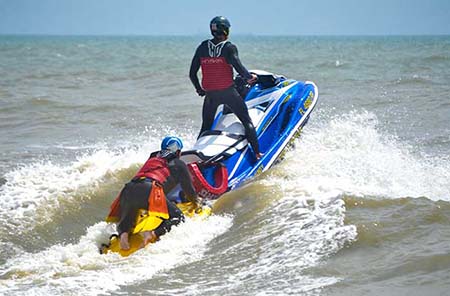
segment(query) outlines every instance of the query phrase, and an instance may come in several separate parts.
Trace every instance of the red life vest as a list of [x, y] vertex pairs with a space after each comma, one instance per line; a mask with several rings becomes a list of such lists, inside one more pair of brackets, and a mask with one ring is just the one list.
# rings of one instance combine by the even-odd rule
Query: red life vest
[[[168, 219], [168, 215], [166, 201], [161, 197], [165, 197], [162, 187], [159, 185], [164, 183], [170, 174], [170, 171], [168, 167], [167, 160], [161, 157], [154, 156], [149, 158], [133, 179], [145, 178], [149, 178], [159, 183], [157, 184], [152, 183], [152, 189], [149, 196], [149, 211], [155, 212], [157, 216]], [[118, 222], [120, 217], [120, 201], [121, 191], [113, 202], [110, 208], [110, 212], [105, 220], [108, 222]]]
[[211, 91], [227, 89], [233, 85], [233, 70], [232, 65], [228, 64], [225, 57], [201, 57], [200, 61], [202, 72], [202, 86], [205, 91]]
[[161, 157], [155, 156], [157, 157], [150, 157], [138, 172], [134, 178], [140, 178], [144, 177], [149, 178], [163, 184], [170, 175], [170, 171], [166, 159]]

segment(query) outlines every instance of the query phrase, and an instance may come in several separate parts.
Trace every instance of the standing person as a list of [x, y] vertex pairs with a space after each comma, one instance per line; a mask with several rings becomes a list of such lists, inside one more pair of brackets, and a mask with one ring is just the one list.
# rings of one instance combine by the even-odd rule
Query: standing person
[[[242, 98], [236, 90], [233, 79], [233, 67], [249, 83], [256, 83], [257, 76], [248, 72], [239, 59], [237, 47], [228, 40], [230, 23], [224, 16], [217, 16], [210, 21], [210, 28], [213, 39], [203, 41], [197, 49], [191, 63], [190, 72], [190, 78], [199, 96], [206, 96], [204, 101], [202, 113], [202, 125], [199, 136], [206, 130], [210, 129], [213, 123], [215, 114], [219, 105], [227, 105], [242, 123], [245, 129], [246, 136], [250, 143], [255, 153], [257, 159], [261, 158], [258, 141], [255, 129], [250, 117], [247, 106]], [[202, 76], [202, 84], [200, 85], [197, 73], [201, 66]]]
[[135, 226], [136, 216], [139, 209], [148, 209], [150, 217], [157, 217], [156, 221], [161, 224], [152, 231], [148, 231], [144, 232], [144, 246], [170, 230], [172, 226], [184, 221], [184, 216], [180, 209], [172, 202], [167, 199], [165, 195], [173, 189], [176, 185], [180, 184], [183, 191], [188, 200], [195, 203], [197, 196], [192, 184], [191, 177], [185, 163], [179, 159], [181, 151], [183, 147], [182, 141], [177, 137], [169, 136], [164, 138], [161, 144], [161, 150], [151, 154], [149, 158], [131, 181], [125, 185], [120, 194], [113, 203], [107, 221], [119, 220], [117, 228], [119, 235], [121, 250], [129, 250], [129, 233]]

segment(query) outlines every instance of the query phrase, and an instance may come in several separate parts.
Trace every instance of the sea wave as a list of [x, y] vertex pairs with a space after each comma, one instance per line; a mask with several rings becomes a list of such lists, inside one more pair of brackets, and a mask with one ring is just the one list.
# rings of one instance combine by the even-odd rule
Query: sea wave
[[135, 170], [137, 166], [146, 160], [150, 152], [159, 149], [160, 138], [168, 134], [177, 134], [183, 137], [185, 145], [192, 145], [194, 138], [193, 133], [162, 126], [158, 131], [146, 127], [138, 134], [129, 135], [124, 137], [118, 142], [114, 141], [109, 144], [99, 141], [94, 145], [82, 146], [58, 144], [54, 146], [64, 150], [71, 149], [81, 151], [74, 161], [66, 163], [57, 161], [50, 156], [43, 157], [25, 164], [17, 163], [16, 168], [7, 172], [2, 176], [4, 180], [0, 190], [0, 218], [1, 224], [0, 229], [5, 230], [14, 228], [14, 232], [19, 234], [24, 231], [31, 231], [38, 225], [44, 225], [50, 222], [55, 215], [62, 210], [62, 203], [66, 208], [68, 204], [78, 204], [85, 198], [96, 199], [92, 192], [96, 189], [111, 185], [106, 181], [120, 176], [128, 168]]
[[54, 214], [59, 210], [61, 200], [67, 201], [80, 202], [74, 199], [83, 188], [90, 188], [98, 187], [104, 177], [121, 169], [129, 167], [135, 163], [142, 163], [151, 149], [147, 146], [156, 149], [152, 145], [144, 144], [149, 149], [135, 148], [130, 148], [123, 151], [102, 149], [81, 156], [74, 162], [64, 165], [58, 164], [51, 161], [40, 161], [21, 166], [5, 174], [4, 178], [6, 181], [0, 189], [0, 219], [2, 223], [2, 228], [12, 224], [19, 233], [36, 224], [44, 224], [50, 222]]
[[215, 215], [203, 220], [188, 218], [186, 222], [175, 228], [156, 244], [152, 244], [131, 256], [124, 258], [117, 254], [100, 255], [98, 251], [99, 245], [103, 242], [107, 242], [113, 228], [104, 222], [96, 224], [88, 228], [86, 234], [80, 238], [79, 242], [74, 244], [59, 244], [37, 253], [24, 253], [7, 261], [0, 269], [0, 293], [19, 295], [31, 294], [36, 295], [103, 295], [119, 289], [123, 285], [133, 285], [149, 279], [163, 271], [198, 260], [208, 249], [208, 243], [213, 239], [228, 229], [232, 224], [232, 216], [226, 215]]
[[292, 174], [303, 176], [304, 180], [300, 185], [312, 190], [312, 186], [340, 191], [342, 194], [376, 196], [385, 198], [418, 197], [425, 196], [432, 200], [445, 200], [450, 201], [450, 163], [447, 159], [423, 154], [419, 155], [412, 153], [412, 148], [409, 144], [401, 142], [395, 135], [389, 134], [382, 129], [375, 114], [364, 110], [360, 111], [355, 110], [343, 115], [321, 118], [319, 122], [312, 120], [304, 132], [301, 141], [295, 150], [288, 154], [286, 160], [282, 165], [284, 170]]
[[334, 61], [327, 61], [318, 63], [317, 66], [320, 69], [324, 69], [324, 70], [328, 69], [341, 68], [349, 68], [350, 64], [348, 61], [344, 61], [337, 59]]
[[415, 75], [405, 77], [401, 77], [394, 81], [393, 80], [394, 84], [401, 85], [420, 84], [427, 84], [432, 82], [433, 81], [431, 77], [427, 75], [413, 74]]
[[[318, 113], [311, 119], [294, 148], [286, 153], [284, 161], [242, 188], [227, 194], [215, 205], [215, 215], [202, 222], [189, 222], [175, 229], [153, 246], [127, 259], [112, 255], [104, 256], [97, 254], [97, 247], [113, 231], [104, 223], [94, 224], [75, 244], [59, 243], [36, 253], [16, 252], [1, 269], [0, 291], [19, 294], [29, 290], [38, 295], [53, 295], [65, 292], [99, 294], [117, 291], [121, 285], [136, 285], [143, 281], [151, 281], [159, 271], [167, 271], [184, 264], [193, 264], [205, 256], [207, 250], [213, 250], [203, 274], [208, 272], [208, 283], [197, 280], [194, 286], [217, 296], [225, 287], [230, 295], [238, 295], [243, 291], [273, 293], [315, 293], [342, 280], [338, 275], [328, 276], [313, 275], [308, 270], [356, 241], [361, 244], [377, 244], [376, 224], [365, 228], [347, 217], [347, 211], [352, 209], [352, 202], [376, 206], [384, 202], [401, 205], [405, 198], [450, 201], [449, 182], [450, 163], [441, 159], [413, 154], [410, 146], [382, 130], [375, 114], [362, 110], [355, 110], [339, 116]], [[97, 187], [107, 174], [117, 174], [125, 168], [144, 161], [149, 151], [157, 148], [153, 144], [129, 145], [123, 150], [100, 149], [82, 156], [75, 161], [66, 165], [43, 162], [23, 166], [6, 174], [6, 182], [0, 190], [2, 205], [0, 215], [3, 226], [11, 221], [22, 221], [26, 227], [34, 227], [48, 222], [61, 209], [60, 198], [74, 204], [80, 203], [75, 194], [85, 187]], [[172, 291], [181, 294], [190, 294], [193, 283], [179, 288], [168, 279], [167, 284], [153, 289], [154, 294], [163, 294]], [[216, 273], [213, 257], [218, 257], [222, 272]], [[37, 216], [37, 208], [45, 209], [46, 214]], [[433, 223], [440, 222], [439, 218], [429, 216]], [[208, 286], [211, 281], [217, 283], [215, 287]], [[60, 177], [72, 181], [62, 183]], [[278, 282], [275, 286], [268, 283]]]
[[448, 55], [438, 54], [434, 54], [423, 58], [426, 62], [445, 62], [450, 60], [450, 56]]

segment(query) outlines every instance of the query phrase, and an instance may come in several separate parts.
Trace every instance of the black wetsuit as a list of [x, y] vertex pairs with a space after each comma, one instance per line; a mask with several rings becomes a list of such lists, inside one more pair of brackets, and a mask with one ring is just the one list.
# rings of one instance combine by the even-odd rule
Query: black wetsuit
[[[237, 91], [234, 84], [232, 84], [224, 89], [205, 89], [206, 95], [203, 106], [202, 115], [202, 125], [199, 136], [205, 131], [211, 129], [217, 109], [222, 104], [228, 106], [231, 110], [238, 118], [244, 126], [246, 135], [255, 153], [259, 153], [259, 146], [255, 129], [250, 117], [247, 106], [242, 98]], [[197, 49], [191, 63], [190, 72], [189, 76], [198, 93], [202, 94], [204, 87], [200, 85], [197, 73], [201, 65], [201, 59], [209, 57], [221, 57], [225, 58], [226, 62], [234, 68], [246, 80], [253, 78], [248, 71], [242, 64], [238, 56], [238, 51], [235, 45], [228, 41], [218, 50], [211, 50], [210, 42], [217, 44], [217, 40], [204, 40]], [[230, 77], [217, 76], [211, 79], [222, 79], [229, 81]], [[203, 81], [206, 81], [204, 76]]]
[[[119, 235], [124, 232], [129, 232], [134, 226], [137, 213], [139, 209], [149, 209], [148, 199], [152, 188], [152, 179], [136, 179], [126, 184], [120, 194], [120, 220], [117, 228]], [[178, 184], [180, 184], [188, 200], [194, 201], [196, 194], [192, 184], [190, 175], [187, 167], [185, 163], [173, 155], [170, 161], [168, 158], [168, 166], [170, 171], [170, 175], [162, 185], [165, 195], [169, 192]], [[168, 209], [169, 219], [164, 221], [155, 229], [155, 233], [158, 237], [169, 231], [173, 225], [176, 225], [185, 220], [183, 214], [174, 203], [166, 199]]]

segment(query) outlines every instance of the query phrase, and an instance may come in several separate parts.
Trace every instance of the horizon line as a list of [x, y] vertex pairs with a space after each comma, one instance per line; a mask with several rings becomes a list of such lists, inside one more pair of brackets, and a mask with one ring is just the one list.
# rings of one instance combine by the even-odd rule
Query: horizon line
[[[265, 34], [243, 33], [238, 33], [231, 35], [237, 37], [434, 37], [443, 37], [450, 36], [450, 33], [416, 34], [369, 34]], [[194, 37], [208, 35], [210, 34], [201, 34], [197, 33], [193, 34], [118, 34], [114, 33], [90, 34], [70, 34], [48, 33], [0, 33], [0, 36], [31, 36], [54, 37]]]

